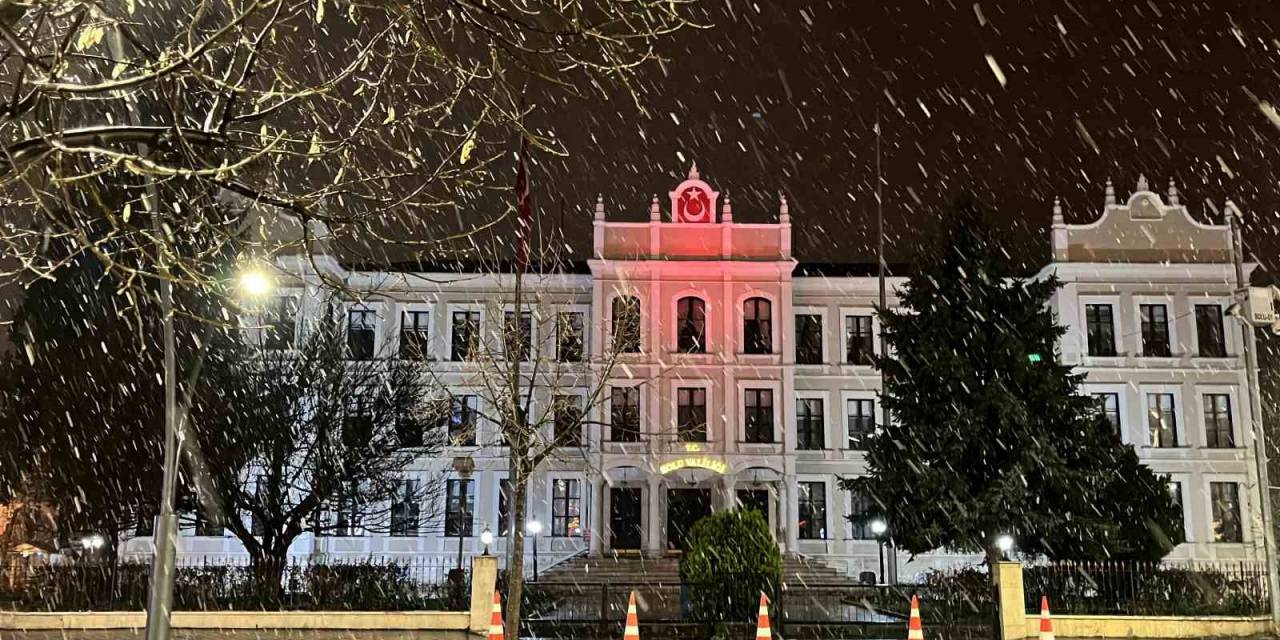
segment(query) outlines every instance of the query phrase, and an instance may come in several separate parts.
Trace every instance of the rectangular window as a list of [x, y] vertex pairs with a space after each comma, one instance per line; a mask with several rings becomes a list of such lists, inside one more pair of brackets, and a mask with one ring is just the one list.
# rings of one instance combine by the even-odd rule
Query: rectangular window
[[706, 349], [706, 303], [700, 298], [689, 296], [677, 300], [677, 350], [682, 353], [704, 353]]
[[358, 488], [354, 486], [348, 486], [343, 489], [339, 498], [334, 535], [340, 537], [354, 537], [363, 535], [361, 524], [361, 515], [359, 502], [357, 498], [359, 495]]
[[401, 482], [397, 490], [391, 506], [390, 535], [394, 537], [417, 537], [419, 530], [419, 480], [408, 479]]
[[797, 420], [797, 431], [796, 448], [802, 450], [820, 450], [825, 448], [824, 400], [817, 398], [797, 398], [796, 402]]
[[874, 342], [872, 316], [845, 316], [846, 345], [846, 363], [860, 365], [872, 365], [874, 355]]
[[1149, 444], [1153, 447], [1178, 447], [1178, 435], [1176, 411], [1173, 393], [1148, 393], [1147, 397], [1149, 434]]
[[772, 443], [774, 439], [773, 410], [773, 393], [771, 389], [744, 389], [745, 441], [749, 443]]
[[403, 311], [402, 316], [399, 349], [400, 358], [412, 360], [427, 360], [430, 356], [429, 327], [429, 311]]
[[296, 330], [296, 320], [298, 308], [298, 298], [294, 296], [276, 296], [265, 313], [263, 332], [263, 346], [267, 349], [289, 349], [294, 345]]
[[679, 441], [684, 442], [707, 442], [706, 389], [698, 387], [693, 388], [677, 388], [677, 430]]
[[479, 355], [480, 311], [455, 311], [452, 315], [452, 330], [450, 350], [450, 359], [454, 361], [466, 361], [475, 360]]
[[1214, 541], [1225, 543], [1238, 543], [1243, 542], [1240, 505], [1239, 500], [1238, 484], [1233, 482], [1210, 482]]
[[424, 446], [424, 432], [423, 423], [420, 416], [411, 411], [407, 411], [396, 418], [395, 429], [398, 446], [403, 448], [420, 447]]
[[[515, 313], [509, 311], [504, 313], [504, 356], [509, 360], [529, 361], [533, 337], [532, 332], [531, 313], [526, 311], [520, 313], [518, 323]], [[519, 357], [513, 357], [516, 353]]]
[[827, 517], [825, 483], [818, 481], [798, 482], [799, 506], [798, 538], [806, 540], [819, 540], [826, 539], [826, 523]]
[[509, 534], [510, 529], [511, 505], [514, 494], [514, 487], [509, 479], [501, 479], [499, 483], [497, 536], [505, 536]]
[[566, 447], [577, 447], [582, 445], [582, 423], [583, 411], [576, 395], [556, 395], [553, 400], [554, 426], [553, 424], [555, 442], [557, 446]]
[[611, 409], [610, 440], [617, 442], [640, 442], [640, 395], [638, 387], [612, 387], [611, 392]]
[[796, 349], [796, 364], [823, 364], [823, 339], [822, 316], [814, 314], [795, 315]]
[[559, 312], [557, 316], [557, 358], [559, 362], [581, 362], [584, 358], [585, 349], [584, 330], [584, 314], [580, 312]]
[[1195, 315], [1199, 353], [1200, 357], [1227, 357], [1227, 353], [1222, 310], [1219, 304], [1197, 304], [1195, 308]]
[[1086, 325], [1089, 356], [1108, 357], [1117, 356], [1115, 340], [1113, 310], [1111, 304], [1086, 304]]
[[745, 301], [743, 310], [744, 316], [744, 354], [769, 354], [773, 352], [772, 345], [772, 335], [771, 302], [764, 298], [751, 298]]
[[1165, 304], [1140, 304], [1141, 330], [1143, 349], [1143, 355], [1150, 357], [1168, 357], [1172, 355], [1171, 350], [1167, 308]]
[[474, 507], [474, 480], [448, 479], [446, 489], [445, 537], [468, 537], [472, 535]]
[[357, 450], [368, 447], [374, 436], [374, 422], [371, 409], [361, 396], [357, 396], [348, 400], [343, 422], [341, 437], [341, 442], [344, 447], [350, 450]]
[[373, 310], [365, 309], [352, 309], [348, 311], [347, 342], [348, 358], [355, 360], [369, 360], [373, 358], [375, 350], [376, 322], [376, 314]]
[[[154, 535], [155, 521], [155, 513], [148, 508], [139, 508], [136, 514], [136, 521], [134, 535], [137, 537], [150, 537]], [[255, 528], [255, 535], [261, 535], [256, 533]]]
[[553, 481], [552, 512], [552, 526], [551, 535], [555, 537], [578, 537], [582, 536], [580, 508], [581, 510], [580, 481], [572, 479], [558, 479]]
[[1235, 445], [1229, 394], [1204, 394], [1203, 399], [1203, 404], [1206, 433], [1206, 446], [1212, 448], [1235, 448]]
[[847, 414], [848, 448], [852, 450], [863, 450], [867, 448], [869, 438], [874, 435], [876, 429], [875, 408], [875, 400], [867, 399], [849, 399], [847, 403]]
[[1184, 540], [1186, 539], [1184, 526], [1185, 515], [1182, 485], [1180, 481], [1169, 481], [1167, 486], [1171, 497], [1176, 506], [1176, 509], [1179, 517], [1176, 523], [1175, 537]]
[[1092, 394], [1097, 406], [1097, 410], [1103, 415], [1112, 426], [1115, 433], [1122, 434], [1122, 426], [1121, 415], [1119, 405], [1119, 393], [1101, 392]]
[[851, 538], [857, 540], [875, 540], [876, 536], [871, 529], [871, 522], [879, 510], [874, 501], [870, 497], [855, 491], [850, 491], [850, 502]]
[[478, 397], [474, 395], [455, 396], [451, 402], [451, 410], [449, 418], [449, 441], [454, 446], [475, 446], [477, 441], [477, 431]]
[[614, 299], [612, 303], [611, 315], [614, 351], [618, 353], [636, 353], [640, 352], [641, 334], [641, 315], [639, 299], [633, 296], [621, 296]]

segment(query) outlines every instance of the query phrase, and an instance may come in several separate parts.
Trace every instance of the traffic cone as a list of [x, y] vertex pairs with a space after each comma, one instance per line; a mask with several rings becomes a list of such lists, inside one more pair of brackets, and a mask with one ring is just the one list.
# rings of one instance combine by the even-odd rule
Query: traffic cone
[[638, 619], [636, 601], [636, 594], [634, 590], [630, 594], [623, 640], [640, 640], [640, 636], [638, 626]]
[[1042, 595], [1041, 603], [1040, 620], [1039, 640], [1055, 640], [1055, 636], [1047, 596]]
[[505, 640], [503, 618], [500, 591], [494, 590], [491, 619], [491, 624], [488, 636], [488, 640]]
[[768, 597], [762, 592], [760, 598], [758, 614], [758, 621], [756, 635], [756, 640], [772, 640], [772, 635], [768, 609]]
[[907, 640], [924, 640], [918, 598], [914, 594], [911, 599], [910, 615]]

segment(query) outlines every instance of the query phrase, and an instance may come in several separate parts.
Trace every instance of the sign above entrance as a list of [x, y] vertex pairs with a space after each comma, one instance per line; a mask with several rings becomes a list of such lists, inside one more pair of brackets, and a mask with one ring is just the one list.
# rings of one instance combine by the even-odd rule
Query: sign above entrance
[[728, 470], [727, 463], [721, 460], [704, 456], [697, 456], [677, 459], [666, 462], [659, 465], [659, 470], [660, 474], [665, 475], [682, 469], [691, 468], [697, 468], [706, 469], [721, 475], [725, 474]]

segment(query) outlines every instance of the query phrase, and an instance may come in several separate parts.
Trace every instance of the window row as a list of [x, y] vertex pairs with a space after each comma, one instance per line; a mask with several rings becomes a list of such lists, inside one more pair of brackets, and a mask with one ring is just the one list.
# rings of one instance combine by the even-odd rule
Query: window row
[[[1174, 357], [1172, 346], [1171, 320], [1168, 305], [1161, 303], [1144, 303], [1138, 305], [1139, 327], [1141, 355], [1147, 357]], [[1115, 305], [1103, 302], [1085, 304], [1085, 328], [1088, 355], [1095, 357], [1114, 357], [1119, 355]], [[1194, 319], [1197, 356], [1220, 358], [1228, 356], [1223, 307], [1218, 303], [1194, 304]]]
[[[676, 350], [682, 353], [707, 353], [708, 312], [706, 300], [696, 296], [683, 296], [675, 302]], [[772, 301], [762, 297], [753, 297], [745, 300], [742, 307], [742, 348], [744, 354], [774, 354]], [[637, 296], [618, 296], [611, 302], [610, 315], [613, 348], [619, 353], [637, 353], [641, 351], [641, 303]]]
[[[1159, 448], [1173, 448], [1187, 446], [1186, 435], [1183, 431], [1184, 427], [1179, 418], [1180, 412], [1176, 405], [1177, 395], [1170, 392], [1146, 392], [1145, 397], [1146, 421], [1146, 437], [1144, 445]], [[1232, 396], [1226, 392], [1200, 393], [1201, 413], [1204, 435], [1204, 447], [1230, 449], [1242, 446], [1237, 439], [1232, 407]], [[1098, 412], [1110, 422], [1116, 433], [1123, 437], [1125, 427], [1119, 392], [1096, 392], [1091, 395], [1096, 402]]]

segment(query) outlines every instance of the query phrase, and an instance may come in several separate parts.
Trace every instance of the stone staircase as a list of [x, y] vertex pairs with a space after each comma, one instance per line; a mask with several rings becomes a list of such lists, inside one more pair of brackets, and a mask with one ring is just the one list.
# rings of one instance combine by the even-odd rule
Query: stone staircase
[[[674, 585], [680, 583], [678, 556], [666, 556], [655, 558], [623, 554], [615, 555], [607, 553], [599, 558], [576, 556], [542, 572], [538, 580], [544, 582], [587, 584], [653, 584]], [[783, 557], [783, 584], [790, 588], [800, 588], [812, 586], [841, 586], [853, 584], [856, 580], [816, 560], [788, 555]]]

